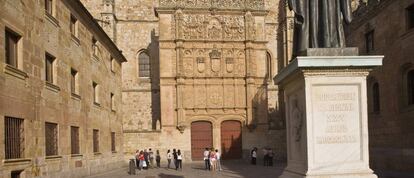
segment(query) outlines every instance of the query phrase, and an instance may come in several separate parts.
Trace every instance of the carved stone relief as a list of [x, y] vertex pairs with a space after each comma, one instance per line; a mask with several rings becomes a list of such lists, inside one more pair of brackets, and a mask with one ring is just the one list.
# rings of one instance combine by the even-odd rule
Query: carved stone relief
[[161, 8], [204, 8], [225, 9], [247, 9], [260, 10], [264, 10], [264, 0], [160, 0], [159, 3]]

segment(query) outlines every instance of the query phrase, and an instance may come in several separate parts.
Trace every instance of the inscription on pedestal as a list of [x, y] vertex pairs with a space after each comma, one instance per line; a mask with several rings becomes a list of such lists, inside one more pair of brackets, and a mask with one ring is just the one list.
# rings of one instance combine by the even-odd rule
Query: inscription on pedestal
[[345, 162], [362, 160], [362, 157], [360, 149], [361, 141], [360, 134], [361, 119], [360, 106], [360, 89], [359, 85], [316, 85], [312, 87], [313, 123], [313, 131], [315, 163], [332, 163], [332, 160], [336, 160], [333, 162]]

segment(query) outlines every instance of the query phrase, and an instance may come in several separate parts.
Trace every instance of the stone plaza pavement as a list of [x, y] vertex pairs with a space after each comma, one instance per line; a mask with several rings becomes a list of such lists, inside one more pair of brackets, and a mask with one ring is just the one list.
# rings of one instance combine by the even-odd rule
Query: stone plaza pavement
[[204, 162], [197, 162], [183, 165], [183, 170], [176, 171], [175, 169], [166, 169], [166, 163], [161, 164], [161, 168], [156, 168], [143, 171], [137, 171], [137, 175], [129, 175], [127, 168], [123, 169], [116, 170], [111, 172], [98, 175], [91, 176], [87, 178], [132, 178], [136, 177], [143, 178], [277, 178], [282, 172], [285, 165], [277, 164], [272, 167], [264, 167], [263, 165], [259, 164], [255, 166], [248, 163], [244, 160], [237, 161], [230, 161], [222, 163], [223, 171], [206, 171], [204, 168]]

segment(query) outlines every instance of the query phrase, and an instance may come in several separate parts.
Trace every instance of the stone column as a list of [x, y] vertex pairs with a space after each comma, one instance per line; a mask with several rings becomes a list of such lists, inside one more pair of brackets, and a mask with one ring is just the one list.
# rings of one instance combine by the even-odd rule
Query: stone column
[[367, 96], [366, 77], [371, 69], [382, 64], [383, 56], [356, 56], [357, 50], [350, 48], [351, 56], [343, 56], [348, 54], [347, 49], [319, 49], [308, 52], [308, 56], [298, 57], [294, 60], [276, 76], [275, 81], [283, 90], [287, 127], [288, 164], [280, 178], [373, 178], [377, 177], [369, 167], [368, 133], [367, 118]]

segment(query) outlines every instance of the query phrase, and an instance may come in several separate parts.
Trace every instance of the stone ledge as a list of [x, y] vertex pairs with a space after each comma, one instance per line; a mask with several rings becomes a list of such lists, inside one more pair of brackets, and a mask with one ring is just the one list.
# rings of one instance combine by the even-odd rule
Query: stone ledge
[[54, 92], [59, 92], [60, 91], [60, 87], [54, 84], [47, 81], [45, 81], [45, 84], [46, 88]]
[[29, 164], [31, 163], [31, 159], [27, 158], [20, 158], [16, 159], [7, 159], [3, 160], [4, 165], [14, 165], [25, 164]]
[[29, 77], [28, 76], [27, 73], [15, 67], [8, 64], [5, 64], [4, 71], [5, 73], [20, 79], [24, 80]]
[[50, 14], [46, 11], [45, 10], [45, 15], [46, 19], [50, 22], [56, 27], [58, 27], [56, 28], [60, 27], [59, 22], [54, 16]]
[[381, 66], [384, 56], [307, 56], [303, 57], [298, 57], [293, 60], [288, 66], [281, 70], [279, 74], [274, 78], [275, 84], [279, 84], [283, 80], [299, 69], [325, 69], [330, 68], [334, 69], [349, 68], [371, 68]]

